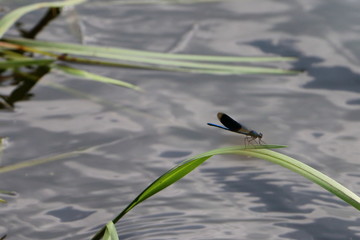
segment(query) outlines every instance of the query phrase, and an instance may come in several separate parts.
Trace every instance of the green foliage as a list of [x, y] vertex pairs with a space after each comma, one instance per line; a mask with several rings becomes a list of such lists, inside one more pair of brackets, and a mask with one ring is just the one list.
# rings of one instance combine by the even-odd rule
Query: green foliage
[[[211, 56], [201, 55], [179, 54], [153, 52], [111, 47], [103, 47], [87, 45], [86, 46], [77, 44], [49, 42], [25, 39], [8, 38], [6, 41], [21, 46], [25, 46], [29, 50], [46, 55], [54, 56], [63, 61], [93, 64], [116, 66], [128, 68], [141, 68], [149, 70], [176, 71], [193, 73], [214, 74], [228, 75], [233, 74], [295, 74], [299, 72], [293, 70], [259, 67], [216, 64], [217, 63], [204, 63], [207, 62], [216, 62], [235, 63], [244, 62], [251, 63], [268, 62], [291, 61], [296, 59], [292, 57], [247, 57], [225, 56]], [[121, 63], [113, 61], [111, 62], [108, 61], [87, 59], [78, 57], [69, 57], [72, 55], [77, 55], [91, 57], [95, 57], [121, 61]]]
[[42, 8], [57, 7], [61, 7], [74, 5], [82, 3], [88, 0], [66, 0], [68, 1], [49, 2], [45, 2], [37, 3], [25, 6], [18, 8], [7, 14], [1, 19], [0, 20], [0, 38], [4, 37], [5, 32], [17, 21], [24, 15], [35, 10]]
[[[340, 198], [360, 211], [360, 197], [332, 179], [313, 168], [297, 160], [283, 154], [268, 149], [271, 148], [281, 148], [286, 146], [274, 145], [256, 145], [254, 146], [238, 146], [216, 149], [193, 157], [183, 162], [166, 172], [152, 183], [141, 193], [118, 215], [111, 221], [116, 224], [123, 216], [136, 206], [150, 197], [176, 182], [192, 171], [212, 156], [222, 154], [235, 154], [256, 157], [278, 164], [286, 168], [307, 178]], [[104, 226], [91, 240], [99, 240], [103, 235], [106, 228]]]
[[[162, 53], [110, 47], [86, 46], [75, 44], [42, 41], [26, 39], [8, 39], [0, 41], [0, 52], [4, 61], [0, 61], [0, 69], [13, 69], [18, 72], [29, 66], [36, 67], [45, 65], [52, 69], [56, 69], [71, 75], [99, 82], [113, 84], [135, 90], [140, 90], [140, 88], [130, 83], [103, 76], [59, 63], [72, 62], [87, 64], [93, 64], [118, 67], [162, 71], [172, 71], [194, 73], [226, 75], [233, 74], [296, 74], [297, 71], [267, 67], [245, 66], [238, 66], [237, 63], [248, 63], [292, 61], [296, 58], [288, 57], [248, 57], [226, 56], [215, 56], [180, 54]], [[69, 0], [65, 1], [44, 2], [27, 5], [14, 10], [4, 16], [0, 20], [0, 38], [2, 38], [12, 25], [24, 15], [30, 12], [43, 8], [57, 8], [84, 3], [87, 0]], [[118, 1], [113, 4], [137, 4], [160, 3], [195, 3], [213, 1], [213, 0], [158, 0], [154, 1]], [[31, 53], [31, 55], [21, 57], [20, 51], [22, 54]], [[14, 103], [10, 102], [6, 106], [12, 107]], [[93, 60], [94, 57], [101, 58], [101, 60]], [[29, 34], [26, 36], [34, 36], [37, 34]], [[25, 96], [28, 93], [24, 92], [21, 96]], [[108, 58], [110, 61], [103, 60]]]

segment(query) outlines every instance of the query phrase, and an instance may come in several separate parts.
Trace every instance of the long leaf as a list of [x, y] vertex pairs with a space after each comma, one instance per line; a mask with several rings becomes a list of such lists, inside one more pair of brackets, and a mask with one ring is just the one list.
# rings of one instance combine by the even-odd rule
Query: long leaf
[[[214, 150], [198, 155], [183, 162], [166, 172], [152, 183], [130, 203], [121, 213], [112, 220], [114, 224], [118, 222], [123, 216], [137, 205], [144, 201], [155, 194], [162, 190], [171, 185], [185, 176], [208, 159], [214, 155], [219, 154], [228, 154], [232, 153], [236, 150], [242, 151], [246, 152], [248, 148], [280, 148], [285, 146], [273, 145], [262, 145], [260, 146], [250, 146], [247, 148], [244, 146], [240, 146], [218, 149]], [[104, 233], [106, 228], [104, 226], [91, 240], [100, 240]]]
[[[0, 42], [4, 47], [15, 48], [23, 48], [29, 51], [34, 52], [48, 56], [56, 57], [64, 61], [79, 62], [93, 64], [100, 64], [129, 67], [134, 68], [140, 68], [156, 70], [175, 71], [198, 73], [215, 74], [219, 74], [223, 75], [228, 74], [295, 74], [299, 71], [259, 67], [242, 66], [211, 64], [186, 61], [169, 60], [161, 58], [153, 58], [137, 56], [137, 54], [133, 55], [116, 54], [106, 51], [107, 48], [104, 48], [104, 51], [94, 51], [91, 46], [73, 45], [79, 47], [74, 47], [70, 49], [63, 48], [65, 49], [53, 48], [59, 43], [53, 43], [46, 47], [38, 45], [37, 41], [19, 40], [13, 41], [8, 39], [11, 43]], [[123, 64], [108, 62], [103, 62], [96, 60], [89, 59], [87, 60], [68, 56], [68, 53], [88, 56], [115, 59], [131, 63]], [[58, 52], [65, 51], [66, 54], [59, 55], [59, 54], [50, 53], [49, 51], [56, 51]], [[83, 47], [88, 48], [88, 50], [84, 51]], [[22, 47], [21, 43], [27, 46]], [[47, 44], [43, 42], [45, 46]], [[226, 57], [220, 57], [221, 59]]]
[[[174, 183], [189, 173], [212, 156], [220, 154], [236, 154], [256, 157], [278, 164], [291, 170], [307, 178], [340, 198], [360, 211], [360, 197], [339, 183], [311, 167], [299, 161], [287, 156], [270, 150], [265, 148], [280, 148], [285, 146], [273, 145], [262, 145], [260, 146], [249, 146], [245, 148], [244, 146], [236, 146], [217, 149], [201, 154], [200, 154], [181, 163], [161, 176], [151, 184], [140, 194], [117, 216], [113, 219], [113, 223], [115, 223], [121, 219], [124, 215], [137, 205], [160, 191]], [[98, 240], [103, 236], [105, 230], [105, 226], [91, 239]]]
[[214, 62], [264, 62], [293, 61], [297, 59], [293, 57], [249, 57], [227, 56], [198, 55], [186, 54], [163, 53], [129, 49], [116, 47], [102, 47], [94, 45], [83, 45], [67, 43], [61, 43], [27, 39], [13, 38], [7, 38], [6, 41], [23, 45], [30, 47], [35, 47], [44, 51], [58, 52], [62, 53], [77, 54], [85, 56], [102, 57], [113, 59], [122, 59], [127, 56], [136, 56], [149, 58], [153, 58], [177, 60], [201, 61]]
[[[196, 68], [195, 65], [190, 62], [185, 62], [185, 64], [190, 63], [190, 67], [175, 66], [157, 66], [153, 64], [151, 59], [145, 58], [145, 62], [142, 62], [140, 57], [136, 58], [140, 60], [135, 63], [124, 63], [112, 61], [96, 60], [91, 59], [87, 58], [76, 57], [70, 56], [66, 54], [57, 54], [41, 50], [35, 47], [24, 46], [17, 44], [4, 42], [0, 41], [0, 46], [11, 49], [17, 49], [39, 54], [47, 56], [67, 62], [72, 62], [86, 64], [102, 65], [109, 66], [126, 68], [141, 69], [163, 71], [172, 71], [192, 73], [212, 74], [223, 75], [235, 74], [250, 73], [256, 74], [263, 73], [267, 73], [270, 69], [270, 73], [274, 73], [279, 74], [278, 69], [265, 68], [243, 67], [233, 67], [233, 71], [229, 71], [226, 65], [225, 69], [222, 68], [218, 69], [217, 66], [223, 66], [221, 65], [208, 65], [206, 69], [202, 68]], [[280, 69], [280, 73], [284, 73], [283, 71], [287, 73], [296, 73], [296, 71], [281, 70]], [[165, 63], [169, 63], [170, 62], [161, 59], [159, 60]], [[131, 58], [126, 58], [127, 61]], [[174, 65], [174, 62], [169, 65]], [[261, 71], [265, 69], [265, 72]]]
[[41, 8], [54, 7], [62, 7], [66, 6], [79, 4], [84, 2], [88, 0], [66, 0], [68, 1], [48, 2], [36, 3], [18, 8], [5, 15], [0, 21], [0, 38], [2, 38], [6, 31], [20, 18], [24, 15], [30, 12]]
[[[182, 60], [183, 61], [165, 59], [156, 57], [157, 58], [144, 57], [137, 54], [131, 55], [132, 54], [120, 53], [118, 55], [113, 47], [109, 53], [108, 48], [104, 48], [92, 46], [84, 46], [73, 44], [69, 47], [62, 48], [58, 46], [63, 44], [40, 42], [33, 41], [13, 40], [7, 39], [7, 41], [18, 44], [23, 44], [34, 49], [38, 52], [45, 52], [52, 51], [64, 53], [106, 58], [120, 60], [126, 62], [135, 63], [135, 67], [139, 64], [148, 64], [148, 66], [155, 66], [155, 70], [159, 66], [170, 66], [173, 70], [178, 68], [190, 71], [195, 72], [225, 74], [293, 74], [298, 73], [297, 71], [271, 68], [259, 67], [243, 66], [227, 65], [204, 63], [194, 62]], [[211, 55], [209, 59], [213, 59], [215, 57]], [[220, 56], [220, 60], [226, 58]], [[66, 60], [65, 56], [62, 60]], [[69, 44], [65, 44], [65, 45], [69, 46]], [[48, 52], [46, 55], [50, 55]], [[74, 58], [68, 58], [71, 60]]]

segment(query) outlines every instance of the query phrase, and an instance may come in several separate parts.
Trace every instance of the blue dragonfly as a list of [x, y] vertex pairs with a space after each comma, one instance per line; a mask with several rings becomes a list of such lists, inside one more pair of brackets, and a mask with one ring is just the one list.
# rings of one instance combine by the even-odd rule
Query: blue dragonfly
[[258, 139], [258, 143], [260, 144], [264, 141], [261, 140], [264, 134], [256, 132], [255, 130], [251, 130], [246, 127], [233, 119], [225, 113], [219, 112], [217, 116], [219, 120], [224, 126], [221, 126], [216, 124], [210, 123], [206, 123], [210, 126], [216, 127], [219, 128], [233, 132], [242, 134], [246, 136], [245, 139], [245, 144], [246, 142], [250, 143], [255, 140]]

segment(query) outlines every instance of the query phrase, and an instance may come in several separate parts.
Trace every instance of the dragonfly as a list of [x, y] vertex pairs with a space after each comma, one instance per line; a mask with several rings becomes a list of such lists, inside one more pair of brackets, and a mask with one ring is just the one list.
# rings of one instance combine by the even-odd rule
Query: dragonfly
[[257, 138], [260, 145], [263, 141], [261, 140], [263, 136], [263, 134], [250, 129], [233, 119], [225, 113], [219, 112], [217, 116], [219, 120], [224, 126], [222, 126], [215, 124], [211, 123], [207, 123], [207, 125], [219, 128], [233, 132], [245, 135], [246, 136], [245, 141], [246, 144], [246, 140], [249, 144], [250, 143], [254, 141], [255, 141], [255, 143]]

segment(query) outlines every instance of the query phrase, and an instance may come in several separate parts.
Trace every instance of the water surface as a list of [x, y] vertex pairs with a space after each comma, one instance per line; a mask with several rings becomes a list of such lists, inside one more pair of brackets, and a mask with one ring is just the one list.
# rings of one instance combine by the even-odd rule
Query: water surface
[[[13, 197], [1, 196], [9, 201], [1, 209], [0, 233], [17, 240], [42, 239], [88, 239], [105, 223], [110, 220], [152, 181], [179, 162], [193, 155], [219, 147], [242, 144], [242, 136], [206, 126], [206, 122], [217, 122], [216, 113], [222, 111], [264, 134], [264, 140], [270, 144], [286, 144], [288, 148], [281, 151], [320, 170], [359, 194], [360, 76], [360, 14], [360, 3], [356, 1], [281, 1], [255, 1], [245, 0], [216, 3], [175, 5], [124, 5], [91, 3], [76, 7], [81, 38], [70, 29], [65, 14], [40, 34], [39, 39], [123, 47], [164, 52], [252, 56], [278, 55], [299, 57], [298, 61], [271, 65], [283, 68], [305, 69], [305, 73], [294, 76], [246, 75], [242, 76], [220, 76], [128, 70], [89, 66], [82, 67], [95, 73], [135, 83], [146, 91], [140, 92], [78, 79], [54, 73], [46, 77], [33, 90], [34, 96], [31, 100], [17, 103], [15, 112], [1, 112], [2, 136], [8, 136], [10, 145], [3, 153], [2, 166], [86, 148], [84, 153], [48, 163], [1, 174], [0, 189], [8, 189], [17, 192]], [[251, 240], [292, 239], [359, 239], [359, 215], [357, 211], [318, 186], [286, 169], [261, 160], [234, 156], [216, 156], [184, 179], [135, 208], [117, 225], [120, 239], [136, 240], [141, 239]], [[39, 14], [30, 14], [26, 18], [35, 21]], [[78, 92], [68, 92], [67, 88]]]

